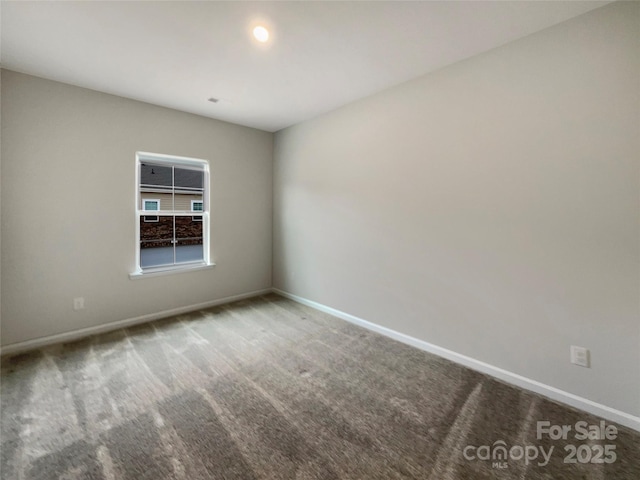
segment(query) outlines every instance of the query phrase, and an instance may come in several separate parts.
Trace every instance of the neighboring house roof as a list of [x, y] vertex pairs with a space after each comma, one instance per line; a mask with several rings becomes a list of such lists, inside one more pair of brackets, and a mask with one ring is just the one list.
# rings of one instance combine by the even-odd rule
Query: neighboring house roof
[[170, 190], [174, 183], [176, 188], [203, 189], [204, 172], [200, 171], [175, 167], [173, 172], [171, 167], [146, 163], [142, 163], [140, 167], [140, 184], [144, 186], [161, 190]]

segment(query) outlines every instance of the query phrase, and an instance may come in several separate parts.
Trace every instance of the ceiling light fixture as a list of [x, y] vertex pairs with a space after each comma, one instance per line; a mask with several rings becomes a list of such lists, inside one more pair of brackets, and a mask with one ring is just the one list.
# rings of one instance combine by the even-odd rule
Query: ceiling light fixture
[[260, 43], [265, 43], [268, 41], [269, 37], [269, 31], [263, 26], [258, 25], [260, 26], [256, 26], [253, 30], [253, 35], [257, 41], [262, 42]]

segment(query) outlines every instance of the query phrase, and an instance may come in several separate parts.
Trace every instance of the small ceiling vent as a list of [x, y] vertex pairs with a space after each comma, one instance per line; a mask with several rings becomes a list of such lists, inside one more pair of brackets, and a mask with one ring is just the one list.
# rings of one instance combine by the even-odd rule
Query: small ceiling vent
[[212, 97], [208, 99], [208, 101], [214, 103], [218, 103], [220, 99]]

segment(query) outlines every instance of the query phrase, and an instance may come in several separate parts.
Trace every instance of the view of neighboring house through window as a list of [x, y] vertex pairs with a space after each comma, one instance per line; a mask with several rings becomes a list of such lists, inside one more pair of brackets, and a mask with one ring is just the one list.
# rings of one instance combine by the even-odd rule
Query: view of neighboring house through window
[[139, 271], [143, 272], [194, 266], [200, 264], [208, 264], [208, 165], [206, 161], [153, 154], [138, 153], [137, 158], [138, 179], [137, 220], [138, 229], [137, 254]]

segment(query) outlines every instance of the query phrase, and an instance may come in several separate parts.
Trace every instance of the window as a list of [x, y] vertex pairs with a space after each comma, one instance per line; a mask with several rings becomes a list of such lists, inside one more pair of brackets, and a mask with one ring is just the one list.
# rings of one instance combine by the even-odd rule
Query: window
[[[143, 202], [142, 209], [146, 211], [160, 211], [160, 199], [144, 199], [143, 197], [142, 204]], [[144, 222], [159, 222], [159, 216], [154, 216], [144, 215]]]
[[[209, 180], [208, 161], [139, 152], [136, 156], [136, 233], [136, 271], [131, 276], [145, 274], [188, 269], [211, 265], [209, 261], [209, 227], [208, 190]], [[152, 210], [156, 215], [148, 215]]]
[[[200, 212], [203, 211], [203, 201], [193, 200], [191, 202], [191, 210]], [[197, 216], [192, 216], [192, 220], [196, 222], [201, 222], [202, 220], [202, 216], [200, 215], [195, 215]]]
[[160, 200], [158, 199], [143, 199], [143, 210], [147, 211], [151, 210], [152, 211], [159, 211], [160, 209]]

